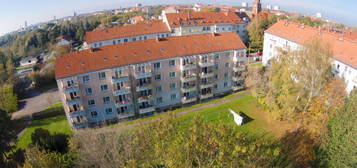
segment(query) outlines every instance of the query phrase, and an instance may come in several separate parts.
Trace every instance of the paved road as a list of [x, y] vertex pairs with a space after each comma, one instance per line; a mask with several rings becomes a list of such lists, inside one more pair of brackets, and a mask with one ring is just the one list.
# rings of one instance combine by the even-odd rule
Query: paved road
[[38, 91], [32, 90], [27, 92], [27, 98], [20, 100], [19, 105], [20, 103], [20, 109], [19, 111], [12, 114], [12, 119], [17, 119], [23, 117], [32, 115], [34, 113], [44, 110], [50, 105], [60, 101], [60, 97], [57, 88], [55, 88], [42, 93]]
[[[184, 111], [179, 112], [174, 115], [176, 116], [181, 116], [185, 114], [191, 113], [197, 111], [202, 110], [206, 108], [217, 106], [234, 100], [251, 94], [249, 93], [251, 92], [247, 91], [243, 93], [233, 97], [223, 99], [220, 99], [220, 101], [208, 104], [203, 105], [195, 108]], [[150, 120], [146, 120], [127, 125], [123, 125], [126, 123], [122, 123], [124, 124], [119, 126], [122, 128], [130, 128], [146, 124], [153, 123], [162, 119], [168, 118], [171, 116], [166, 115], [162, 115], [164, 116], [157, 117]]]

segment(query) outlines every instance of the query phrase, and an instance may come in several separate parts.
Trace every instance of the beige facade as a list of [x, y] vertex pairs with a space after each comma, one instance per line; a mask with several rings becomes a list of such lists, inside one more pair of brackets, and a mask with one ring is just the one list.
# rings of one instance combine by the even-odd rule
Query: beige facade
[[57, 81], [66, 114], [69, 122], [73, 128], [79, 128], [96, 125], [108, 121], [114, 121], [131, 118], [138, 117], [167, 109], [197, 102], [236, 90], [243, 89], [244, 80], [242, 73], [246, 68], [246, 49], [227, 51], [184, 56], [158, 60], [97, 71], [65, 78], [58, 79]]

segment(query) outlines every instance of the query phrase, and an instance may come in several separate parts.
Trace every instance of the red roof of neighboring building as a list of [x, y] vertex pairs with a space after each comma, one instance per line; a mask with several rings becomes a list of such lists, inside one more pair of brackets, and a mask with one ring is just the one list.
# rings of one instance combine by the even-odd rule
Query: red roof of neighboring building
[[145, 18], [142, 16], [135, 16], [134, 19], [136, 23], [143, 22], [145, 21]]
[[266, 32], [289, 40], [297, 43], [302, 44], [314, 38], [321, 38], [322, 41], [330, 45], [334, 55], [335, 59], [353, 67], [357, 69], [357, 42], [344, 38], [344, 35], [330, 32], [325, 30], [321, 30], [308, 26], [293, 22], [288, 22], [285, 20], [281, 20], [275, 24], [270, 27]]
[[114, 28], [109, 28], [102, 30], [97, 30], [89, 32], [86, 33], [86, 42], [89, 43], [97, 42], [107, 40], [118, 38], [134, 36], [147, 34], [164, 33], [170, 32], [165, 23], [164, 23], [160, 21], [152, 21], [151, 23], [130, 25], [124, 26], [112, 27]]
[[219, 34], [204, 34], [185, 36], [170, 37], [162, 39], [152, 39], [112, 45], [70, 53], [57, 58], [55, 67], [56, 73], [56, 79], [58, 79], [73, 76], [79, 74], [91, 72], [105, 69], [150, 61], [183, 56], [222, 51], [238, 49], [243, 49], [247, 48], [236, 33], [221, 33]]
[[166, 16], [170, 27], [190, 26], [193, 25], [204, 25], [225, 24], [244, 24], [244, 21], [234, 12], [226, 11], [222, 11], [224, 12], [199, 12], [179, 13], [167, 13]]

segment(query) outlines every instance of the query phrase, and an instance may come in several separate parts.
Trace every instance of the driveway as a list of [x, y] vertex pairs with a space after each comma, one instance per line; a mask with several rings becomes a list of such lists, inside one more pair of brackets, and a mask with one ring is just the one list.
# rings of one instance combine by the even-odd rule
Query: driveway
[[19, 111], [16, 112], [12, 114], [12, 118], [15, 119], [21, 118], [23, 117], [32, 115], [34, 113], [39, 112], [46, 109], [49, 106], [55, 103], [60, 101], [60, 97], [57, 88], [53, 89], [52, 89], [45, 92], [41, 92], [36, 90], [31, 90], [26, 92], [27, 98], [24, 99], [19, 101]]

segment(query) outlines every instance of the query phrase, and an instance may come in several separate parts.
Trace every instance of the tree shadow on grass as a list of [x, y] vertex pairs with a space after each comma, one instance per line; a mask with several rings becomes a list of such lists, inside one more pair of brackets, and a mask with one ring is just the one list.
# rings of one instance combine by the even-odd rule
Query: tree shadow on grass
[[31, 127], [39, 127], [51, 124], [52, 123], [60, 122], [61, 121], [66, 120], [66, 119], [65, 115], [60, 115], [58, 116], [52, 117], [44, 119], [37, 120], [33, 120], [30, 126]]

